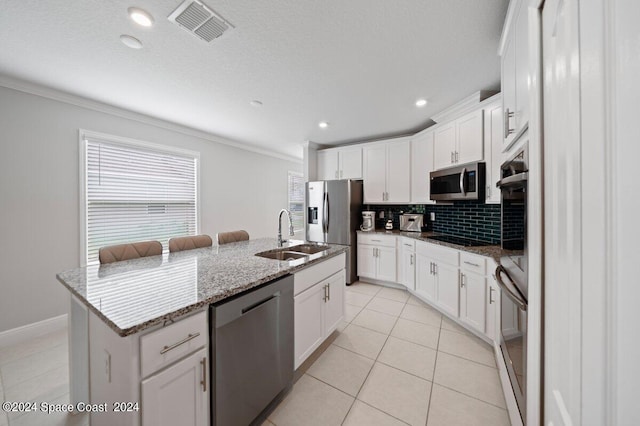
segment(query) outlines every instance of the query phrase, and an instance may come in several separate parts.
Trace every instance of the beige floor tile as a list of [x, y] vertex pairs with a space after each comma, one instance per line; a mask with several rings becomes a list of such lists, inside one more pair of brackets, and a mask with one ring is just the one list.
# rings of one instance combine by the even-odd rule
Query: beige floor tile
[[387, 341], [380, 354], [377, 361], [427, 380], [433, 380], [433, 374], [435, 366], [436, 354], [436, 350], [404, 340], [396, 338], [391, 336]]
[[0, 348], [0, 365], [6, 364], [55, 347], [62, 345], [68, 345], [67, 329], [65, 328], [37, 338], [29, 340], [20, 344]]
[[399, 302], [375, 296], [369, 303], [366, 307], [368, 309], [396, 316], [400, 315], [405, 304], [403, 302]]
[[[71, 415], [64, 413], [53, 413], [49, 414], [41, 412], [35, 412], [33, 413], [27, 413], [11, 421], [11, 426], [89, 426], [89, 414], [81, 414]], [[69, 395], [67, 394], [55, 399], [46, 401], [54, 404], [68, 404], [70, 400]]]
[[383, 412], [360, 401], [356, 400], [343, 424], [345, 426], [402, 426], [407, 424]]
[[345, 302], [348, 304], [360, 307], [365, 307], [371, 300], [375, 296], [348, 290], [345, 293]]
[[68, 346], [64, 344], [9, 362], [0, 366], [0, 372], [3, 378], [3, 385], [6, 391], [13, 386], [24, 381], [38, 376], [46, 372], [54, 370], [68, 364]]
[[358, 281], [347, 287], [350, 291], [354, 291], [360, 293], [374, 296], [381, 290], [382, 286], [377, 285], [368, 283], [365, 283]]
[[404, 303], [407, 302], [410, 295], [406, 290], [389, 288], [384, 286], [376, 296]]
[[8, 419], [5, 412], [1, 410], [0, 411], [0, 426], [8, 426]]
[[345, 314], [344, 321], [349, 322], [351, 322], [359, 313], [363, 308], [362, 307], [354, 306], [356, 305], [345, 304]]
[[491, 367], [496, 368], [494, 352], [490, 345], [476, 337], [472, 335], [466, 335], [442, 329], [440, 335], [438, 350], [444, 352], [477, 362]]
[[376, 362], [359, 395], [358, 399], [378, 409], [412, 425], [424, 426], [426, 422], [431, 383], [402, 371]]
[[433, 326], [399, 318], [390, 335], [396, 337], [406, 340], [434, 349], [438, 349], [438, 343], [440, 331], [440, 328]]
[[377, 332], [352, 324], [351, 324], [335, 339], [334, 344], [343, 348], [364, 356], [371, 359], [376, 359], [387, 338], [387, 335]]
[[452, 389], [502, 408], [506, 408], [502, 389], [497, 369], [489, 367], [461, 358], [442, 352], [438, 352], [434, 377], [434, 382]]
[[6, 388], [5, 393], [6, 400], [11, 401], [37, 401], [35, 402], [48, 401], [61, 397], [69, 392], [69, 371], [68, 366], [64, 366], [21, 382], [13, 386]]
[[397, 320], [396, 316], [391, 315], [371, 310], [365, 308], [360, 312], [352, 322], [354, 324], [380, 332], [380, 333], [389, 334], [393, 328]]
[[296, 383], [291, 392], [269, 416], [269, 420], [278, 426], [294, 426], [305, 425], [312, 426], [317, 425], [322, 426], [341, 425], [347, 414], [353, 402], [354, 398], [310, 376], [305, 374]]
[[508, 426], [510, 423], [507, 411], [457, 392], [438, 385], [434, 384], [432, 391], [431, 399], [428, 417], [428, 426], [446, 426], [455, 425], [478, 426]]
[[455, 322], [444, 316], [443, 315], [441, 328], [451, 331], [467, 335], [472, 335], [466, 329], [459, 325]]
[[408, 305], [407, 303], [399, 317], [409, 320], [438, 327], [440, 327], [441, 323], [442, 315], [435, 310], [431, 308], [424, 306]]
[[418, 306], [426, 306], [426, 303], [425, 303], [416, 297], [412, 295], [411, 295], [407, 301], [408, 304]]
[[275, 426], [272, 422], [267, 419], [267, 420], [264, 421], [261, 426]]
[[332, 344], [307, 371], [308, 374], [346, 393], [355, 397], [359, 391], [374, 363], [373, 360], [360, 355]]
[[345, 321], [341, 321], [336, 328], [338, 332], [342, 332], [349, 324], [349, 322]]

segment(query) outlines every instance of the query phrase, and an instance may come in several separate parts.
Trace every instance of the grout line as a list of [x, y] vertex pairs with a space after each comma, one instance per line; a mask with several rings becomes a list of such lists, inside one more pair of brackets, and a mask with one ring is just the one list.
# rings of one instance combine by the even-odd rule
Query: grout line
[[472, 359], [467, 358], [458, 354], [451, 353], [445, 350], [442, 350], [438, 349], [438, 352], [441, 352], [448, 355], [467, 361], [472, 362], [475, 364], [496, 370], [497, 370], [497, 366], [490, 366], [488, 365]]
[[[439, 349], [436, 349], [436, 355], [434, 363], [433, 378], [431, 382], [431, 386], [429, 395], [429, 399], [427, 407], [427, 417], [425, 421], [425, 426], [429, 423], [428, 422], [430, 411], [430, 406], [433, 393], [433, 386], [435, 382], [436, 373], [438, 358]], [[439, 348], [439, 344], [442, 328], [442, 318], [441, 320], [441, 324], [440, 329], [438, 333], [438, 342], [436, 346]]]
[[500, 409], [504, 411], [508, 411], [507, 409], [486, 401], [465, 393], [442, 384], [433, 382], [439, 386], [467, 397], [473, 399], [477, 401], [491, 406], [492, 407]]
[[382, 413], [395, 419], [404, 424], [408, 425], [410, 424], [400, 419], [372, 405], [367, 403], [367, 402], [360, 400], [356, 398], [356, 401], [358, 401], [363, 404], [368, 406]]

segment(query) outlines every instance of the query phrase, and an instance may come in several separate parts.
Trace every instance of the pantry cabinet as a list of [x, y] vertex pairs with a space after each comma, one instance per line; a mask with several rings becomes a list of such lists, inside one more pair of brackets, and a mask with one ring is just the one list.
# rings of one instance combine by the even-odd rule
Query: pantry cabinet
[[449, 167], [453, 165], [470, 163], [483, 160], [483, 109], [478, 109], [440, 127], [434, 131], [434, 165], [435, 169], [439, 169]]
[[323, 180], [348, 179], [362, 179], [362, 147], [357, 146], [343, 148], [322, 150], [317, 152], [317, 180]]
[[410, 140], [404, 139], [364, 146], [363, 151], [363, 171], [364, 203], [406, 203], [410, 202], [411, 173], [411, 153]]

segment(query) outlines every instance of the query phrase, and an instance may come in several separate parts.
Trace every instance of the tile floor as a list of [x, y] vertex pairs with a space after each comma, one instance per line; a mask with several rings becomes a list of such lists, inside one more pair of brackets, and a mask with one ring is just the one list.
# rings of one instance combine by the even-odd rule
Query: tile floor
[[[292, 391], [272, 413], [264, 424], [269, 426], [306, 425], [508, 425], [509, 421], [491, 347], [441, 315], [404, 291], [363, 283], [356, 283], [347, 289], [346, 321], [341, 325], [338, 337], [298, 380]], [[64, 330], [17, 345], [0, 349], [0, 400], [69, 403], [67, 334]], [[27, 413], [6, 413], [0, 409], [0, 426], [38, 425], [57, 426], [84, 426], [89, 424], [87, 415]]]

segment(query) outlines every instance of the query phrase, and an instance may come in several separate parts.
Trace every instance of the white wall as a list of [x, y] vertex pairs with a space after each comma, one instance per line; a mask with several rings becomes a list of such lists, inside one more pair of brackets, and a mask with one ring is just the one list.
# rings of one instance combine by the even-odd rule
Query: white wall
[[219, 231], [246, 229], [252, 238], [277, 236], [277, 211], [287, 206], [287, 174], [289, 170], [302, 171], [301, 162], [289, 161], [244, 150], [150, 124], [127, 118], [15, 90], [0, 86], [0, 332], [63, 314], [68, 310], [68, 291], [54, 278], [57, 272], [78, 267], [80, 254], [78, 128], [184, 148], [200, 152], [201, 214], [201, 232], [214, 236]]

